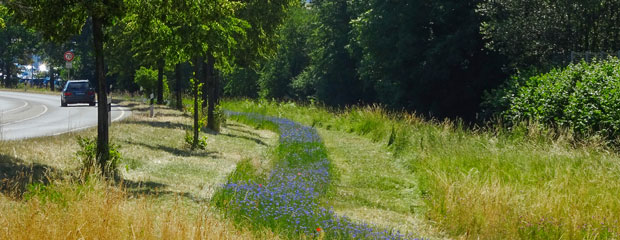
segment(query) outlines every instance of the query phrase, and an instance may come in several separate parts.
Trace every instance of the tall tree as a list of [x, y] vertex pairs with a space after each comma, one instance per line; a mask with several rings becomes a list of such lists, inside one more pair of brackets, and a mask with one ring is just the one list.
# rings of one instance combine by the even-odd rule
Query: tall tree
[[215, 65], [218, 61], [224, 66], [233, 46], [237, 44], [237, 39], [244, 34], [248, 23], [235, 17], [234, 13], [242, 4], [238, 2], [223, 0], [217, 0], [215, 1], [174, 1], [174, 4], [169, 5], [171, 15], [168, 23], [172, 28], [174, 39], [173, 43], [177, 53], [175, 58], [179, 61], [174, 63], [180, 63], [187, 59], [191, 59], [194, 66], [193, 92], [194, 102], [194, 136], [192, 146], [194, 149], [198, 144], [198, 132], [200, 128], [198, 125], [199, 109], [198, 102], [198, 89], [201, 82], [205, 82], [204, 75], [201, 71], [208, 55], [214, 58], [208, 63]]
[[[249, 68], [257, 67], [259, 61], [269, 54], [273, 53], [276, 46], [277, 40], [276, 36], [278, 28], [287, 15], [287, 10], [295, 3], [299, 3], [299, 0], [274, 0], [265, 2], [261, 0], [247, 0], [241, 5], [239, 11], [234, 12], [234, 17], [246, 23], [243, 33], [232, 35], [237, 38], [234, 45], [226, 44], [222, 45], [220, 41], [215, 41], [216, 50], [210, 53], [215, 57], [220, 56], [220, 60], [219, 69], [229, 73], [233, 65]], [[216, 74], [217, 71], [211, 71], [207, 116], [207, 127], [213, 130], [217, 130], [215, 115], [214, 116], [215, 107], [219, 101], [220, 90], [221, 86], [219, 76], [222, 74]], [[206, 62], [211, 65], [207, 68], [217, 70], [214, 62]]]
[[141, 59], [142, 65], [154, 66], [158, 71], [158, 81], [156, 94], [157, 98], [157, 104], [164, 104], [164, 70], [167, 61], [176, 45], [174, 43], [173, 28], [178, 27], [172, 20], [171, 14], [175, 14], [171, 10], [171, 6], [175, 2], [167, 0], [147, 1], [128, 0], [126, 4], [129, 12], [123, 20], [127, 25], [127, 30], [125, 34], [132, 36], [131, 40], [133, 53], [135, 58]]
[[89, 18], [92, 25], [93, 40], [95, 60], [95, 73], [97, 85], [98, 111], [97, 161], [103, 174], [111, 174], [112, 172], [108, 163], [109, 155], [109, 141], [107, 91], [103, 46], [104, 42], [104, 27], [111, 23], [114, 18], [122, 14], [123, 0], [115, 0], [78, 1], [48, 0], [9, 0], [8, 4], [15, 11], [18, 18], [23, 19], [26, 24], [40, 31], [44, 37], [52, 41], [61, 42], [65, 41], [72, 36], [80, 33]]

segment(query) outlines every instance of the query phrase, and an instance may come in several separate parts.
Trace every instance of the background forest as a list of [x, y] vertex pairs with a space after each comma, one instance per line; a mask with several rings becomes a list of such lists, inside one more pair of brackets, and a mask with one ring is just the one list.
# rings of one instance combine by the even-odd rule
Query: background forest
[[[289, 7], [282, 25], [272, 24], [264, 31], [277, 28], [272, 36], [248, 31], [254, 38], [245, 38], [228, 50], [224, 49], [213, 66], [217, 81], [203, 84], [204, 104], [208, 102], [206, 95], [218, 95], [322, 103], [328, 106], [341, 107], [353, 105], [378, 104], [392, 110], [404, 110], [435, 118], [458, 118], [477, 123], [492, 119], [501, 119], [508, 123], [531, 119], [533, 114], [514, 114], [519, 89], [534, 85], [525, 83], [531, 77], [583, 61], [588, 63], [597, 58], [602, 60], [620, 54], [620, 0], [591, 1], [550, 1], [529, 0], [477, 1], [443, 0], [435, 1], [315, 0], [298, 2]], [[175, 39], [169, 36], [176, 30], [163, 27], [171, 20], [164, 11], [156, 12], [152, 16], [141, 19], [130, 13], [106, 29], [107, 77], [116, 90], [135, 92], [142, 87], [145, 92], [157, 92], [144, 86], [155, 86], [157, 81], [165, 82], [175, 98], [168, 102], [180, 102], [181, 94], [189, 94], [192, 68], [189, 60], [175, 55]], [[0, 67], [5, 85], [16, 84], [16, 79], [9, 77], [15, 74], [9, 63], [16, 60], [27, 62], [26, 56], [36, 53], [58, 68], [62, 65], [57, 56], [65, 49], [73, 49], [77, 54], [75, 78], [94, 79], [93, 57], [90, 24], [86, 24], [81, 34], [62, 44], [42, 42], [39, 34], [25, 28], [3, 9], [5, 26], [0, 32], [0, 39], [22, 39], [18, 42], [2, 41], [0, 48]], [[599, 129], [619, 121], [618, 113], [610, 112], [597, 104], [590, 114], [608, 115], [610, 119], [578, 124]], [[565, 113], [554, 112], [535, 119], [558, 125], [574, 126], [566, 121], [555, 121]], [[138, 76], [148, 69], [154, 70], [152, 83]], [[617, 103], [617, 90], [604, 99]], [[567, 81], [570, 94], [579, 80]], [[234, 32], [229, 34], [228, 45], [235, 37]], [[239, 16], [251, 16], [251, 12], [241, 12]], [[568, 103], [556, 103], [558, 110]], [[617, 85], [618, 79], [612, 79], [610, 85]], [[547, 82], [552, 84], [555, 78], [548, 78]], [[593, 126], [605, 120], [603, 126]], [[576, 98], [584, 97], [577, 92]], [[158, 99], [165, 97], [158, 93]]]

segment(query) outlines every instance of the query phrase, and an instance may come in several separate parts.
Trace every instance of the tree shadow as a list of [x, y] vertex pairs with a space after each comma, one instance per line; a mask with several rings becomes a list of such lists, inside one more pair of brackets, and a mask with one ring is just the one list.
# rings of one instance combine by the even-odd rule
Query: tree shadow
[[132, 124], [145, 125], [158, 128], [179, 129], [183, 129], [183, 130], [187, 129], [191, 129], [192, 128], [188, 124], [168, 122], [148, 121], [130, 120], [132, 121], [127, 121], [126, 124]]
[[119, 182], [117, 182], [118, 186], [126, 193], [130, 196], [135, 198], [147, 196], [154, 197], [158, 197], [166, 195], [185, 198], [189, 199], [197, 203], [201, 203], [206, 200], [195, 196], [188, 192], [178, 192], [167, 190], [168, 186], [166, 184], [149, 181], [135, 181], [124, 179]]
[[254, 132], [252, 132], [248, 130], [242, 129], [243, 126], [242, 125], [234, 124], [227, 124], [227, 128], [234, 131], [240, 132], [257, 137], [261, 137], [260, 135]]
[[124, 141], [129, 144], [133, 144], [145, 147], [154, 150], [163, 151], [167, 152], [176, 156], [189, 157], [206, 157], [219, 158], [216, 151], [193, 151], [189, 149], [182, 149], [166, 146], [160, 144], [156, 145], [152, 145], [140, 142], [136, 142]]
[[[131, 102], [129, 103], [128, 103], [124, 105], [123, 106], [123, 107], [132, 108], [138, 106], [139, 106], [139, 104]], [[114, 99], [113, 98], [112, 103], [119, 105], [124, 101], [122, 100], [118, 100]]]
[[143, 196], [147, 195], [150, 196], [154, 196], [170, 194], [178, 194], [165, 189], [169, 186], [165, 184], [149, 181], [135, 181], [124, 179], [122, 179], [116, 183], [127, 193], [133, 196]]
[[164, 113], [158, 112], [160, 113], [155, 113], [155, 116], [158, 117], [190, 117], [190, 115], [181, 112], [179, 113]]
[[54, 168], [49, 166], [36, 163], [29, 164], [18, 158], [3, 154], [0, 154], [0, 191], [5, 195], [13, 198], [20, 199], [26, 191], [28, 185], [36, 183], [47, 184], [51, 181], [50, 180], [62, 175], [63, 171]]
[[229, 133], [224, 133], [226, 134], [221, 134], [221, 135], [229, 137], [234, 138], [242, 139], [252, 141], [258, 144], [265, 146], [267, 146], [267, 144], [265, 142], [260, 139], [246, 136], [240, 135], [231, 134]]
[[[24, 195], [28, 190], [28, 186], [32, 184], [40, 184], [47, 185], [55, 179], [59, 179], [68, 177], [78, 182], [79, 181], [76, 175], [73, 175], [69, 172], [62, 171], [46, 165], [36, 163], [28, 164], [22, 160], [5, 154], [0, 154], [0, 193], [10, 198], [17, 200], [23, 199]], [[187, 192], [176, 192], [167, 190], [168, 185], [150, 181], [134, 181], [121, 178], [115, 180], [115, 184], [129, 195], [134, 197], [171, 195], [178, 196], [190, 199], [197, 202], [201, 200]]]

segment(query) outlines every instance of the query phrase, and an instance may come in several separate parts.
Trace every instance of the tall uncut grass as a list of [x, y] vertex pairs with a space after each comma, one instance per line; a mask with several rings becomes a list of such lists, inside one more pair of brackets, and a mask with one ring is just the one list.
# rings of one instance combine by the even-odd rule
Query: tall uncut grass
[[[154, 197], [138, 197], [128, 194], [122, 188], [112, 187], [96, 180], [92, 180], [84, 184], [80, 183], [59, 182], [47, 185], [30, 185], [29, 190], [21, 201], [16, 201], [0, 195], [0, 239], [185, 239], [250, 239], [256, 236], [247, 232], [238, 230], [231, 224], [215, 215], [206, 207], [197, 207], [180, 199], [168, 202], [155, 199]], [[276, 237], [272, 235], [263, 235], [270, 238]]]
[[427, 206], [425, 214], [441, 229], [453, 237], [492, 239], [620, 239], [620, 154], [608, 148], [602, 140], [590, 139], [577, 144], [570, 133], [549, 129], [537, 124], [520, 124], [509, 130], [497, 127], [474, 130], [465, 128], [457, 122], [445, 121], [426, 121], [410, 114], [388, 112], [379, 107], [356, 107], [337, 112], [314, 106], [302, 106], [292, 103], [237, 101], [224, 101], [224, 108], [234, 111], [259, 113], [272, 116], [288, 118], [308, 125], [353, 133], [367, 137], [391, 150], [395, 158], [403, 161], [402, 167], [407, 169], [417, 177]]

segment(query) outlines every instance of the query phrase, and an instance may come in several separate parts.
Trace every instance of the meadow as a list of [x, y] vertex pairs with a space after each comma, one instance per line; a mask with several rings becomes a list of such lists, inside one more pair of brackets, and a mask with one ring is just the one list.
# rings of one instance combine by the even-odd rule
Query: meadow
[[94, 129], [64, 135], [0, 143], [2, 194], [0, 201], [0, 238], [36, 239], [44, 236], [51, 239], [80, 238], [119, 239], [272, 239], [276, 238], [295, 239], [423, 238], [434, 239], [614, 239], [620, 238], [620, 196], [620, 156], [603, 138], [576, 139], [568, 131], [552, 130], [535, 123], [519, 124], [510, 129], [499, 126], [472, 128], [453, 121], [425, 120], [413, 114], [389, 112], [380, 107], [357, 107], [335, 110], [319, 106], [265, 101], [227, 100], [222, 103], [229, 116], [220, 133], [207, 132], [207, 150], [190, 151], [184, 137], [191, 124], [190, 115], [164, 106], [156, 108], [157, 116], [149, 118], [147, 105], [136, 102], [123, 102], [134, 110], [133, 117], [112, 125], [112, 142], [119, 145], [123, 158], [119, 168], [123, 177], [120, 182], [112, 183], [96, 179], [82, 179], [75, 175], [79, 168], [77, 137], [94, 137]]
[[[428, 121], [411, 114], [388, 112], [379, 107], [356, 107], [334, 112], [314, 105], [301, 106], [294, 103], [258, 102], [240, 100], [224, 102], [223, 107], [233, 111], [246, 112], [291, 119], [307, 125], [331, 131], [354, 133], [381, 145], [390, 152], [392, 161], [401, 169], [407, 172], [418, 187], [409, 199], [411, 206], [417, 206], [416, 201], [421, 198], [424, 204], [411, 212], [420, 212], [435, 227], [449, 238], [520, 239], [615, 239], [620, 237], [620, 197], [617, 193], [620, 189], [620, 157], [603, 139], [595, 138], [576, 140], [568, 132], [552, 131], [538, 124], [532, 123], [518, 125], [509, 130], [501, 127], [467, 128], [458, 122], [446, 121]], [[340, 179], [351, 178], [363, 181], [364, 174], [352, 174], [346, 169], [334, 169], [341, 173]], [[383, 207], [380, 200], [364, 204], [371, 208], [398, 209], [397, 205]], [[397, 184], [384, 184], [381, 191], [394, 192], [401, 187]], [[340, 207], [346, 209], [348, 204], [342, 202]], [[357, 160], [361, 164], [369, 161]], [[403, 215], [416, 216], [412, 213]]]

